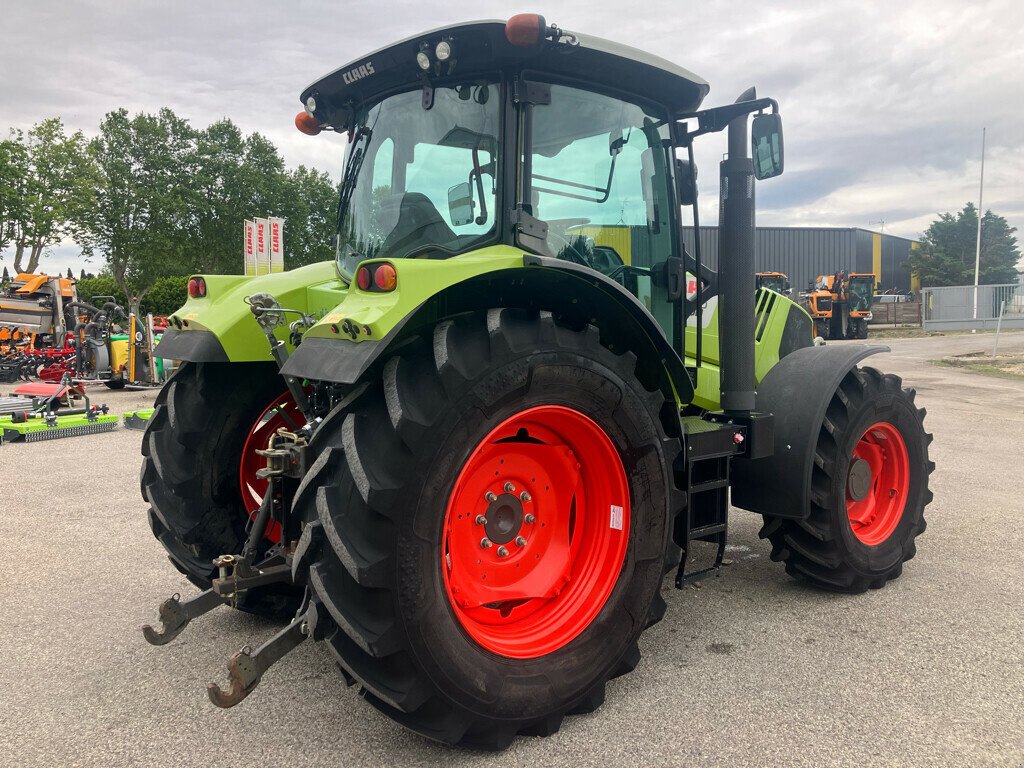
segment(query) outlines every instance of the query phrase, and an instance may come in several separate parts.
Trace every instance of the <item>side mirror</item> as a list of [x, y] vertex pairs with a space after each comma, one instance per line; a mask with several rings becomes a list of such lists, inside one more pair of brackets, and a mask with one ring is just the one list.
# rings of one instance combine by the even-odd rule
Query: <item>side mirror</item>
[[677, 192], [680, 205], [694, 205], [697, 198], [697, 169], [696, 165], [691, 166], [688, 160], [676, 158], [675, 163]]
[[474, 219], [474, 202], [472, 196], [472, 188], [468, 181], [451, 187], [448, 191], [449, 216], [453, 226], [461, 226], [473, 223]]
[[777, 176], [783, 172], [784, 160], [783, 137], [781, 115], [776, 113], [758, 114], [753, 118], [751, 131], [752, 145], [752, 156], [755, 176], [759, 181]]

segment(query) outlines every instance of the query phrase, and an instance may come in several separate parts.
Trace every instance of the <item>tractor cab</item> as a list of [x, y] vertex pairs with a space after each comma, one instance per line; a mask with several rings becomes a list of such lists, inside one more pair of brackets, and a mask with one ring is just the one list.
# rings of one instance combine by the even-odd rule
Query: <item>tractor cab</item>
[[777, 272], [758, 272], [755, 276], [755, 285], [757, 289], [767, 289], [783, 295], [788, 295], [791, 291], [791, 286], [787, 276], [783, 273]]
[[[301, 96], [305, 109], [296, 118], [297, 127], [311, 135], [329, 129], [348, 134], [349, 144], [338, 209], [336, 265], [342, 281], [373, 287], [369, 270], [358, 277], [359, 264], [376, 259], [447, 259], [504, 244], [534, 255], [594, 271], [626, 290], [652, 315], [680, 359], [690, 338], [689, 356], [700, 365], [695, 345], [706, 321], [684, 335], [685, 322], [715, 296], [718, 285], [707, 268], [683, 246], [680, 206], [696, 204], [693, 158], [676, 160], [700, 133], [722, 130], [731, 118], [776, 107], [770, 99], [752, 100], [720, 110], [695, 111], [710, 88], [699, 76], [644, 51], [559, 29], [531, 13], [508, 20], [476, 22], [437, 30], [402, 41], [342, 67], [308, 87]], [[755, 120], [754, 151], [759, 179], [782, 172], [781, 126], [773, 113], [770, 130]], [[682, 286], [694, 287], [685, 301]]]

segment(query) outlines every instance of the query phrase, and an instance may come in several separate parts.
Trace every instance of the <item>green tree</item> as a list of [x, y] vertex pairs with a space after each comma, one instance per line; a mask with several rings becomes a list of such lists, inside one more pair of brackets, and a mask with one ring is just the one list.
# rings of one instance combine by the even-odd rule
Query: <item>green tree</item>
[[301, 166], [288, 172], [276, 147], [259, 133], [246, 136], [229, 120], [223, 119], [198, 132], [196, 143], [196, 167], [192, 185], [197, 194], [193, 200], [194, 227], [189, 233], [194, 272], [237, 273], [242, 269], [242, 221], [256, 216], [273, 215], [285, 218], [285, 261], [289, 268], [331, 258], [330, 247], [337, 193], [327, 174]]
[[95, 168], [86, 150], [86, 139], [80, 131], [67, 135], [59, 118], [52, 118], [40, 122], [24, 134], [15, 131], [0, 152], [7, 160], [0, 158], [0, 167], [6, 165], [7, 171], [0, 170], [0, 179], [12, 176], [13, 186], [8, 188], [5, 197], [14, 198], [14, 202], [0, 201], [7, 237], [14, 248], [14, 267], [17, 272], [35, 272], [46, 247], [66, 237], [77, 239], [81, 234], [81, 221], [92, 206], [96, 177]]
[[331, 182], [327, 173], [301, 166], [287, 173], [286, 184], [287, 193], [277, 210], [286, 219], [285, 234], [286, 267], [291, 268], [333, 259], [331, 240], [336, 231], [336, 212], [339, 190]]
[[186, 234], [194, 228], [198, 193], [193, 182], [197, 175], [196, 133], [187, 122], [166, 108], [155, 114], [140, 114], [130, 117], [125, 109], [106, 114], [100, 126], [100, 133], [88, 146], [99, 172], [95, 209], [85, 222], [84, 250], [90, 254], [98, 251], [104, 258], [111, 275], [136, 312], [146, 293], [160, 277], [189, 273], [193, 259]]
[[[956, 214], [943, 213], [928, 228], [921, 239], [920, 246], [911, 251], [907, 266], [920, 277], [922, 286], [933, 287], [956, 285], [970, 285], [974, 283], [978, 218], [977, 210], [971, 202]], [[1009, 226], [1005, 218], [987, 210], [982, 220], [979, 284], [996, 284], [1017, 282], [1017, 264], [1021, 256], [1014, 233], [1016, 229]]]
[[23, 200], [19, 190], [23, 180], [28, 174], [28, 153], [21, 137], [16, 135], [11, 138], [0, 142], [0, 254], [9, 246], [14, 232], [14, 222], [22, 217], [21, 207]]

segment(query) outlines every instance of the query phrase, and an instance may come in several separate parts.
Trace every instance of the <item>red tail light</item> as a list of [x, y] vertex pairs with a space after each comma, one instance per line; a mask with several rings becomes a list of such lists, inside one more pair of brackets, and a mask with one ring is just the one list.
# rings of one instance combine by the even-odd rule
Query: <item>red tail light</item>
[[369, 268], [365, 267], [360, 267], [357, 272], [356, 277], [357, 284], [360, 290], [367, 291], [370, 289], [372, 280]]
[[189, 279], [187, 286], [189, 298], [201, 298], [206, 296], [207, 288], [204, 278], [200, 277], [194, 277]]
[[300, 111], [295, 118], [295, 125], [298, 130], [308, 135], [315, 136], [321, 132], [320, 122], [317, 118], [305, 111]]
[[538, 14], [517, 14], [508, 19], [505, 29], [505, 34], [508, 42], [515, 46], [522, 47], [533, 47], [538, 45], [543, 39], [547, 26], [544, 17]]
[[362, 266], [356, 271], [355, 282], [360, 290], [370, 292], [391, 292], [397, 287], [397, 271], [392, 264], [384, 262]]

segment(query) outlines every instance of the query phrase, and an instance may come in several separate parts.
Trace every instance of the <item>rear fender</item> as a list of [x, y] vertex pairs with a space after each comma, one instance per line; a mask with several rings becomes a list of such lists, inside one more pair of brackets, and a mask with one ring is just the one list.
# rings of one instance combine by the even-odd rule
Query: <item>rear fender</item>
[[662, 387], [680, 403], [689, 402], [694, 392], [685, 368], [655, 320], [641, 303], [620, 285], [595, 271], [566, 262], [523, 254], [520, 249], [503, 249], [501, 254], [459, 257], [440, 262], [395, 260], [399, 289], [407, 295], [355, 291], [307, 334], [282, 371], [287, 375], [354, 385], [391, 350], [411, 336], [428, 331], [442, 319], [464, 313], [499, 307], [517, 307], [551, 312], [570, 325], [594, 324], [600, 331], [603, 343], [616, 352], [632, 351], [638, 358], [638, 373], [648, 388]]
[[774, 453], [762, 459], [735, 459], [731, 469], [731, 501], [734, 506], [773, 517], [803, 519], [809, 514], [811, 478], [817, 441], [829, 402], [845, 375], [861, 360], [871, 355], [889, 351], [889, 347], [860, 345], [826, 345], [795, 350], [778, 362], [757, 386], [756, 411], [774, 415]]
[[[271, 293], [282, 306], [316, 316], [322, 316], [344, 296], [343, 284], [336, 278], [333, 262], [323, 262], [285, 272], [253, 277], [234, 275], [203, 275], [208, 290], [203, 298], [189, 298], [183, 306], [168, 318], [169, 325], [154, 353], [156, 357], [197, 362], [252, 362], [273, 360], [267, 340], [254, 318], [245, 299], [257, 291]], [[287, 322], [297, 319], [295, 315], [285, 315], [286, 323], [275, 331], [279, 339], [287, 341], [288, 333]]]

